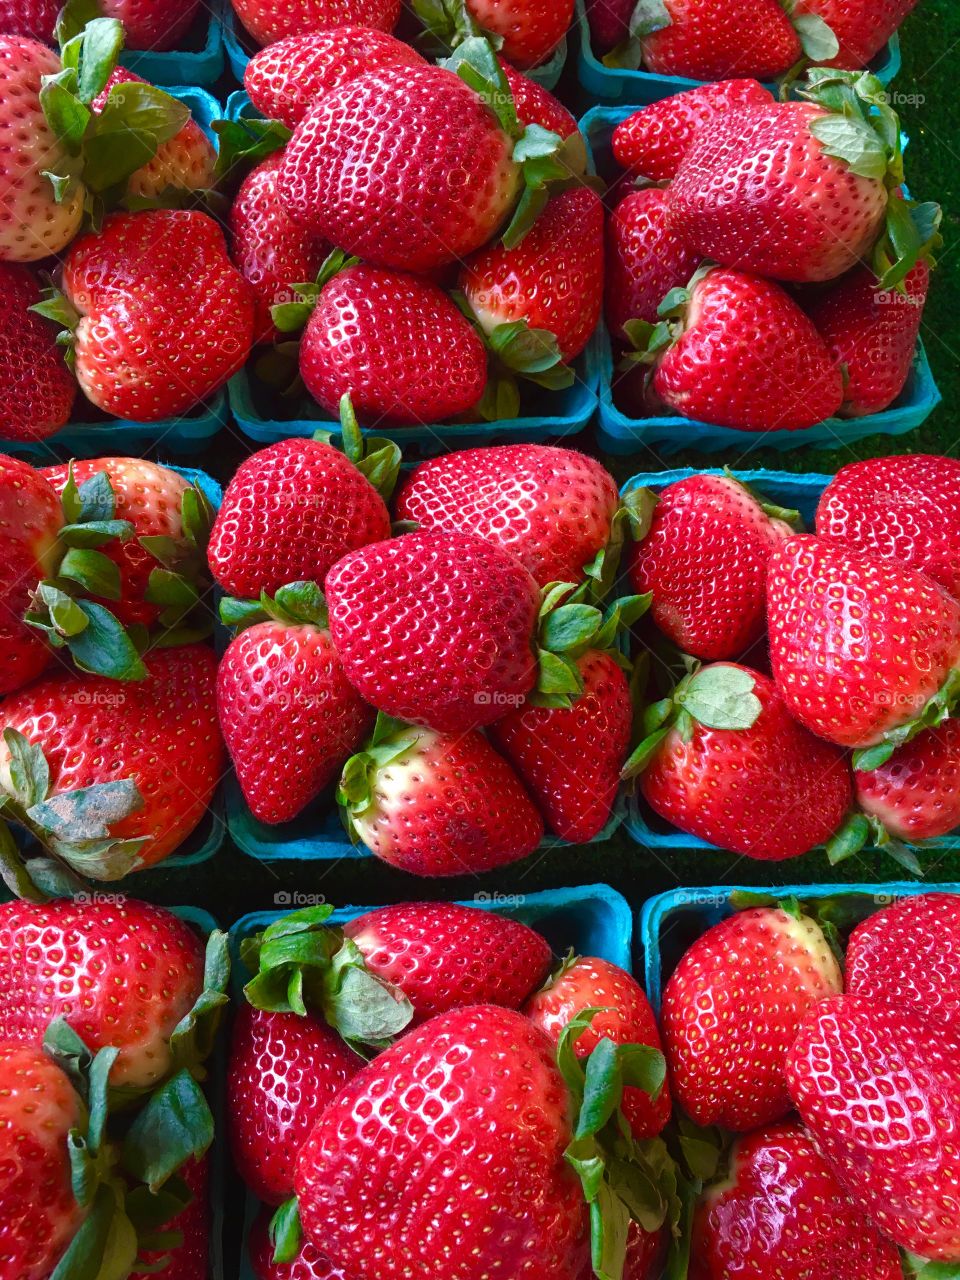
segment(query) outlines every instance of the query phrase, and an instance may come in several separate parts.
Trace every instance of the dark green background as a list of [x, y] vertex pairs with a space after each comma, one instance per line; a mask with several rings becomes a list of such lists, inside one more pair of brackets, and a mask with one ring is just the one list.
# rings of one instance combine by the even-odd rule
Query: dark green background
[[[821, 853], [782, 864], [762, 864], [729, 855], [694, 853], [666, 858], [639, 847], [622, 830], [605, 844], [578, 848], [558, 847], [495, 875], [441, 882], [412, 879], [373, 860], [263, 865], [227, 844], [213, 860], [194, 868], [144, 873], [130, 883], [135, 893], [164, 903], [191, 902], [206, 907], [226, 925], [248, 911], [273, 908], [276, 895], [285, 891], [324, 895], [330, 902], [367, 904], [421, 897], [470, 897], [479, 892], [516, 894], [546, 887], [604, 881], [621, 890], [635, 906], [654, 893], [683, 884], [810, 882], [838, 879]], [[955, 88], [960, 57], [960, 7], [955, 0], [923, 0], [902, 31], [903, 69], [893, 87], [905, 129], [911, 140], [907, 155], [908, 181], [917, 199], [936, 199], [945, 207], [944, 244], [924, 322], [923, 337], [945, 403], [918, 431], [899, 437], [876, 436], [838, 451], [800, 450], [788, 455], [758, 448], [745, 465], [800, 471], [832, 471], [856, 457], [916, 451], [956, 453], [960, 333], [957, 260], [960, 169], [960, 99]], [[885, 856], [871, 855], [851, 860], [843, 870], [844, 879], [899, 879], [898, 866]], [[244, 452], [239, 442], [221, 435], [214, 454], [198, 463], [225, 480]], [[960, 856], [939, 857], [924, 855], [930, 879], [960, 879]], [[612, 467], [621, 482], [634, 471], [655, 469], [649, 454], [633, 462], [618, 460]], [[687, 454], [663, 465], [718, 465], [718, 458]], [[574, 439], [577, 447], [590, 447], [585, 439]]]

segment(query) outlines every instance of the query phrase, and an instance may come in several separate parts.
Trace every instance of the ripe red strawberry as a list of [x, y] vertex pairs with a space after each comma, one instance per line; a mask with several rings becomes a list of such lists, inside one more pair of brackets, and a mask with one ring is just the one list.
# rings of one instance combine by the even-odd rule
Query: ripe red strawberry
[[310, 34], [332, 28], [363, 26], [391, 32], [400, 16], [401, 0], [303, 0], [294, 9], [280, 0], [231, 0], [235, 11], [246, 29], [258, 45], [268, 45], [292, 35]]
[[656, 182], [672, 181], [698, 133], [718, 117], [756, 105], [770, 105], [770, 92], [755, 79], [732, 79], [704, 85], [666, 98], [638, 110], [619, 123], [612, 133], [613, 156], [622, 168]]
[[455, 735], [404, 727], [380, 734], [369, 749], [351, 758], [345, 768], [338, 793], [352, 832], [380, 859], [415, 875], [432, 876], [474, 874], [518, 861], [536, 850], [544, 835], [543, 821], [513, 769], [479, 732], [460, 731]]
[[798, 0], [792, 12], [797, 16], [812, 13], [823, 19], [830, 27], [840, 44], [840, 52], [831, 65], [847, 68], [864, 67], [875, 57], [916, 6], [916, 0], [864, 0]]
[[707, 661], [740, 657], [764, 635], [767, 568], [772, 553], [792, 531], [788, 520], [797, 515], [768, 505], [732, 476], [701, 474], [670, 484], [655, 500], [648, 531], [634, 545], [629, 566], [631, 586], [638, 593], [652, 592], [651, 616], [656, 625], [681, 651]]
[[43, 440], [63, 427], [69, 419], [76, 393], [76, 382], [65, 364], [62, 352], [56, 344], [56, 329], [29, 309], [41, 299], [40, 288], [27, 267], [14, 264], [0, 263], [0, 438], [7, 440]]
[[828, 840], [840, 828], [851, 802], [851, 773], [841, 750], [813, 736], [794, 720], [772, 680], [748, 668], [729, 664], [714, 664], [683, 680], [673, 696], [674, 711], [658, 702], [653, 723], [677, 714], [679, 721], [653, 730], [626, 767], [628, 776], [642, 769], [641, 790], [648, 804], [667, 822], [714, 845], [755, 858], [777, 861], [800, 855]]
[[[576, 119], [557, 97], [537, 81], [517, 70], [501, 55], [498, 60], [512, 94], [518, 118], [523, 125], [537, 124], [565, 140], [579, 134], [579, 127]], [[584, 147], [584, 168], [586, 158]]]
[[47, 1280], [85, 1217], [73, 1194], [67, 1136], [82, 1124], [83, 1105], [63, 1071], [45, 1054], [36, 1049], [9, 1042], [0, 1044], [0, 1246], [5, 1280]]
[[960, 1027], [960, 971], [956, 965], [960, 950], [960, 896], [952, 893], [930, 893], [902, 898], [874, 913], [853, 931], [846, 952], [846, 978], [848, 994], [912, 1009], [935, 1027]]
[[552, 957], [549, 946], [540, 934], [522, 923], [479, 908], [440, 902], [436, 903], [408, 903], [380, 908], [354, 918], [344, 926], [344, 935], [359, 947], [368, 969], [403, 992], [413, 1006], [417, 1023], [454, 1009], [480, 1003], [518, 1009], [549, 972]]
[[[66, 298], [76, 311], [75, 346], [77, 376], [88, 399], [106, 412], [137, 421], [156, 421], [185, 413], [219, 389], [245, 363], [254, 335], [254, 298], [249, 286], [228, 258], [223, 233], [212, 219], [199, 212], [162, 209], [110, 216], [100, 232], [84, 235], [72, 245], [64, 264], [63, 285]], [[190, 262], [190, 272], [181, 270], [184, 261]]]
[[603, 301], [604, 250], [603, 235], [603, 205], [598, 195], [587, 187], [574, 187], [553, 197], [519, 244], [510, 248], [498, 243], [486, 247], [470, 257], [460, 272], [459, 285], [488, 337], [494, 338], [499, 327], [525, 321], [528, 331], [544, 331], [554, 337], [562, 362], [573, 360], [584, 349], [599, 320]]
[[960, 460], [918, 453], [851, 463], [840, 469], [821, 495], [816, 514], [816, 533], [857, 551], [921, 570], [960, 599], [960, 563], [956, 552], [960, 541]]
[[0, 454], [0, 545], [4, 549], [0, 571], [0, 597], [3, 601], [3, 611], [0, 615], [0, 694], [6, 694], [23, 687], [42, 673], [50, 661], [51, 651], [42, 634], [24, 623], [23, 619], [38, 581], [53, 574], [58, 554], [57, 538], [63, 523], [63, 514], [55, 492], [43, 476], [26, 462]]
[[363, 1065], [363, 1061], [321, 1018], [288, 1012], [264, 1012], [243, 1002], [237, 1010], [227, 1075], [229, 1136], [234, 1163], [242, 1179], [256, 1196], [271, 1204], [280, 1204], [292, 1195], [297, 1154], [325, 1108]]
[[607, 226], [606, 241], [606, 322], [611, 335], [621, 342], [629, 340], [624, 325], [634, 318], [656, 324], [660, 305], [671, 290], [685, 286], [699, 265], [700, 257], [672, 232], [667, 222], [667, 197], [665, 191], [652, 187], [627, 194], [614, 208]]
[[[589, 1026], [578, 1038], [574, 1046], [578, 1058], [587, 1058], [604, 1037], [618, 1044], [644, 1044], [662, 1051], [662, 1044], [655, 1017], [642, 988], [629, 973], [605, 960], [591, 957], [580, 957], [567, 961], [553, 979], [527, 1002], [523, 1011], [554, 1043], [558, 1042], [565, 1027], [587, 1009], [598, 1009]], [[666, 1125], [671, 1113], [670, 1090], [665, 1086], [655, 1100], [639, 1088], [626, 1088], [621, 1105], [635, 1138], [642, 1140], [656, 1136]]]
[[647, 70], [663, 75], [676, 75], [698, 80], [714, 81], [736, 76], [750, 76], [760, 80], [773, 80], [782, 75], [802, 58], [800, 40], [784, 10], [775, 0], [663, 0], [663, 27], [653, 23], [651, 33], [641, 32], [644, 64]]
[[403, 1276], [443, 1274], [446, 1280], [469, 1280], [496, 1267], [516, 1280], [541, 1272], [555, 1280], [576, 1280], [584, 1257], [585, 1213], [581, 1189], [562, 1156], [571, 1140], [568, 1091], [552, 1058], [548, 1039], [520, 1014], [487, 1005], [444, 1014], [408, 1034], [357, 1075], [325, 1112], [299, 1156], [296, 1184], [305, 1235], [350, 1274], [376, 1274], [379, 1280], [401, 1280]]
[[465, 6], [470, 16], [482, 31], [502, 40], [501, 53], [514, 66], [523, 70], [537, 66], [547, 60], [556, 50], [567, 34], [573, 20], [574, 6], [573, 0], [505, 0], [466, 0]]
[[405, 425], [445, 421], [474, 408], [487, 383], [487, 357], [482, 341], [452, 300], [436, 284], [415, 276], [361, 264], [341, 270], [321, 289], [300, 344], [300, 372], [308, 391], [327, 412], [335, 413], [342, 397], [349, 393], [361, 420], [376, 425], [380, 420]]
[[661, 1025], [672, 1090], [677, 1103], [701, 1126], [719, 1125], [739, 1133], [782, 1118], [791, 1110], [785, 1071], [788, 1054], [807, 1008], [842, 990], [841, 971], [819, 926], [809, 917], [779, 908], [760, 907], [739, 912], [708, 929], [686, 952], [663, 990]]
[[581, 582], [586, 569], [607, 547], [615, 533], [615, 519], [620, 505], [615, 481], [598, 461], [573, 450], [537, 444], [513, 444], [456, 451], [421, 463], [405, 478], [395, 502], [395, 519], [415, 523], [424, 531], [471, 534], [497, 544], [514, 553], [541, 587], [556, 581]]
[[248, 1238], [247, 1247], [250, 1264], [255, 1280], [349, 1280], [344, 1271], [327, 1260], [311, 1242], [304, 1241], [296, 1258], [290, 1263], [278, 1263], [274, 1261], [274, 1245], [270, 1238], [269, 1229], [272, 1214], [264, 1210], [255, 1221]]
[[207, 1280], [210, 1268], [210, 1256], [214, 1229], [210, 1208], [211, 1180], [210, 1157], [205, 1157], [198, 1160], [190, 1160], [177, 1171], [193, 1198], [182, 1211], [163, 1225], [163, 1232], [177, 1233], [182, 1237], [181, 1242], [166, 1250], [141, 1250], [138, 1256], [138, 1265], [148, 1269], [132, 1271], [130, 1280], [146, 1280], [157, 1273], [155, 1267], [162, 1263], [161, 1272], [166, 1280]]
[[259, 602], [235, 614], [236, 602], [225, 602], [221, 609], [226, 622], [238, 621], [245, 628], [229, 643], [218, 672], [217, 699], [222, 733], [246, 801], [255, 818], [268, 824], [290, 821], [314, 801], [339, 772], [348, 757], [359, 748], [373, 726], [374, 714], [348, 681], [327, 628], [325, 604], [315, 584], [299, 583], [280, 589], [275, 599], [262, 595]]
[[128, 48], [150, 50], [168, 50], [177, 48], [182, 38], [186, 36], [196, 16], [202, 7], [198, 0], [99, 0], [99, 7], [104, 16], [116, 19], [123, 23], [125, 42]]
[[843, 396], [841, 372], [811, 321], [787, 293], [772, 281], [727, 268], [711, 268], [696, 277], [671, 310], [673, 343], [658, 356], [652, 383], [655, 393], [666, 405], [686, 417], [747, 431], [804, 429], [835, 415]]
[[901, 1280], [902, 1272], [898, 1251], [890, 1241], [884, 1239], [838, 1185], [817, 1146], [801, 1125], [791, 1122], [768, 1127], [738, 1139], [731, 1152], [729, 1173], [724, 1181], [708, 1189], [698, 1205], [693, 1227], [690, 1280], [719, 1280], [748, 1275], [759, 1280], [776, 1280], [783, 1276], [843, 1276], [845, 1280]]
[[27, 36], [40, 41], [53, 42], [55, 23], [61, 7], [58, 0], [0, 0], [0, 34]]
[[857, 803], [860, 809], [879, 824], [887, 836], [913, 845], [948, 834], [960, 825], [960, 720], [948, 719], [937, 727], [924, 731], [894, 752], [890, 759], [871, 771], [854, 770], [854, 784]]
[[861, 748], [881, 743], [880, 749], [858, 759], [859, 768], [875, 768], [920, 727], [935, 725], [944, 719], [955, 696], [955, 670], [960, 667], [960, 605], [940, 586], [920, 571], [863, 554], [827, 539], [798, 534], [784, 542], [771, 558], [768, 583], [768, 609], [771, 665], [781, 695], [791, 714], [811, 731], [843, 746]]
[[278, 120], [294, 130], [316, 99], [367, 72], [393, 66], [401, 67], [423, 65], [424, 59], [412, 46], [381, 30], [368, 26], [340, 26], [285, 38], [268, 45], [250, 60], [244, 74], [244, 85], [253, 105], [265, 118]]
[[805, 309], [829, 347], [833, 359], [846, 370], [843, 402], [838, 416], [850, 419], [884, 411], [893, 403], [904, 389], [911, 370], [929, 285], [930, 269], [926, 262], [919, 262], [904, 281], [904, 292], [882, 288], [872, 268], [865, 266], [856, 269], [806, 302]]
[[[111, 879], [137, 866], [152, 866], [172, 853], [200, 824], [222, 774], [225, 755], [216, 716], [215, 695], [216, 661], [212, 649], [198, 645], [154, 652], [147, 660], [148, 678], [122, 685], [107, 678], [65, 673], [50, 675], [0, 703], [0, 728], [15, 730], [43, 752], [49, 771], [49, 801], [34, 818], [34, 825], [54, 843], [51, 851], [83, 875]], [[0, 785], [24, 807], [27, 798], [48, 799], [40, 762], [33, 762], [33, 784], [26, 798], [11, 775], [11, 751], [6, 742], [0, 750]], [[67, 793], [103, 783], [113, 783], [113, 803], [101, 813], [85, 811]]]
[[960, 1212], [950, 1190], [960, 1176], [960, 1157], [954, 1137], [960, 1122], [960, 1047], [954, 1030], [937, 1027], [907, 1008], [887, 1005], [859, 996], [844, 996], [823, 1001], [805, 1016], [786, 1066], [790, 1095], [840, 1185], [883, 1234], [902, 1247], [925, 1258], [960, 1262]]

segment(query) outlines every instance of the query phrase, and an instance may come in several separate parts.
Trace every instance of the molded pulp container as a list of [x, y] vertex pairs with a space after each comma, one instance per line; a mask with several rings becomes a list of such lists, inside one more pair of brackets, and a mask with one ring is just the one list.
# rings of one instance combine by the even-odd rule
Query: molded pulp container
[[[578, 73], [580, 86], [586, 96], [604, 102], [626, 101], [638, 104], [648, 104], [696, 87], [702, 83], [685, 77], [661, 75], [646, 71], [607, 67], [592, 48], [589, 24], [587, 20], [585, 0], [577, 0], [577, 15], [579, 42]], [[896, 33], [870, 66], [871, 70], [885, 84], [889, 85], [902, 67], [899, 38]]]
[[[574, 364], [579, 380], [568, 390], [551, 392], [521, 381], [522, 417], [501, 421], [393, 427], [382, 425], [364, 430], [364, 434], [392, 438], [407, 451], [430, 455], [450, 450], [493, 443], [548, 441], [584, 430], [596, 410], [601, 347], [595, 335], [584, 353]], [[229, 399], [234, 418], [243, 432], [262, 445], [297, 436], [312, 436], [315, 431], [330, 429], [331, 418], [305, 392], [290, 401], [258, 384], [251, 371], [257, 357], [256, 350], [245, 368], [229, 384]], [[244, 92], [234, 92], [227, 101], [227, 117], [234, 120], [259, 116]]]
[[121, 55], [122, 65], [152, 83], [166, 87], [172, 85], [213, 85], [224, 71], [224, 57], [220, 18], [206, 1], [202, 0], [194, 24], [182, 39], [184, 48], [166, 51], [125, 49]]
[[[818, 474], [795, 474], [758, 470], [738, 470], [733, 474], [764, 497], [782, 507], [799, 510], [807, 530], [813, 531], [815, 511], [821, 494], [832, 477]], [[695, 836], [686, 834], [668, 825], [648, 807], [638, 789], [624, 798], [624, 826], [637, 843], [655, 852], [696, 851], [712, 854], [724, 852]], [[678, 469], [679, 470], [634, 475], [623, 487], [622, 493], [644, 487], [660, 492], [671, 484], [695, 474], [723, 474], [718, 468], [701, 471]], [[937, 851], [960, 852], [960, 828], [955, 832], [932, 842]]]
[[[632, 956], [632, 919], [630, 906], [621, 895], [603, 884], [566, 889], [550, 890], [525, 896], [501, 897], [480, 894], [467, 904], [520, 920], [543, 933], [559, 957], [573, 947], [578, 954], [600, 957], [630, 971]], [[239, 958], [239, 943], [249, 935], [263, 929], [282, 915], [297, 908], [298, 903], [291, 903], [280, 910], [250, 914], [239, 920], [230, 931], [235, 999], [242, 999], [241, 991], [245, 978]], [[374, 908], [366, 907], [346, 907], [334, 913], [330, 923], [341, 924]], [[245, 1236], [261, 1205], [252, 1195], [246, 1194]], [[245, 1250], [239, 1280], [255, 1280]]]
[[[73, 412], [81, 416], [45, 440], [0, 441], [0, 451], [15, 455], [42, 455], [47, 464], [72, 457], [83, 458], [111, 455], [138, 455], [153, 447], [190, 454], [201, 452], [217, 432], [227, 423], [229, 415], [226, 390], [222, 389], [210, 396], [209, 401], [182, 417], [150, 423], [138, 423], [102, 415], [96, 420], [97, 410], [78, 392]], [[190, 106], [193, 117], [215, 144], [217, 140], [210, 125], [222, 115], [222, 108], [216, 99], [202, 89], [167, 85], [165, 91]], [[127, 57], [123, 63], [135, 70]]]
[[[918, 342], [911, 374], [899, 399], [884, 412], [855, 419], [831, 419], [804, 430], [743, 431], [668, 414], [641, 419], [628, 417], [614, 402], [615, 373], [612, 343], [604, 324], [595, 335], [599, 405], [598, 439], [603, 449], [617, 455], [629, 455], [649, 449], [665, 456], [691, 448], [713, 453], [734, 447], [742, 453], [759, 446], [788, 452], [804, 445], [837, 448], [877, 433], [900, 435], [921, 425], [941, 400], [922, 341]], [[597, 172], [608, 180], [620, 172], [612, 158], [611, 139], [614, 127], [638, 109], [637, 105], [593, 108], [579, 122], [587, 142], [588, 153]]]

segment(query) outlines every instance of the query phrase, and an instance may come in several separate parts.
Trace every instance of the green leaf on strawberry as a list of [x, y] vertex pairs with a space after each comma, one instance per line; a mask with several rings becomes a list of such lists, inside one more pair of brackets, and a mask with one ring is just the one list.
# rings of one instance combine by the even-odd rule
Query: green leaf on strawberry
[[182, 1069], [152, 1094], [129, 1128], [123, 1146], [121, 1157], [123, 1168], [128, 1175], [155, 1192], [188, 1160], [201, 1157], [211, 1146], [214, 1136], [214, 1120], [204, 1093], [189, 1071]]

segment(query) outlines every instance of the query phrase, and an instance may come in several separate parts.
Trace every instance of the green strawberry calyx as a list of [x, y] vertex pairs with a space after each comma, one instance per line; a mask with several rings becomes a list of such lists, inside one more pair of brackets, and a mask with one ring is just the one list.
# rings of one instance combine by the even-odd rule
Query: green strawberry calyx
[[840, 52], [839, 40], [833, 30], [822, 16], [816, 13], [806, 12], [799, 12], [798, 0], [779, 0], [795, 30], [803, 51], [804, 57], [796, 67], [788, 71], [785, 81], [788, 85], [812, 63], [826, 63], [836, 58]]
[[673, 20], [664, 0], [637, 0], [627, 24], [628, 35], [602, 58], [603, 65], [613, 69], [640, 70], [643, 59], [643, 39], [673, 25]]
[[906, 1280], [960, 1280], [960, 1262], [947, 1262], [928, 1259], [906, 1251], [902, 1251], [902, 1258]]
[[603, 599], [612, 588], [617, 577], [624, 546], [628, 538], [633, 541], [641, 541], [649, 530], [657, 497], [648, 489], [637, 487], [622, 493], [619, 505], [612, 518], [607, 543], [583, 569], [592, 584], [593, 592], [597, 599]]
[[191, 484], [182, 493], [180, 514], [181, 536], [176, 539], [166, 535], [143, 535], [137, 540], [158, 564], [149, 575], [144, 601], [159, 608], [158, 625], [142, 643], [151, 648], [169, 648], [194, 643], [210, 635], [213, 628], [213, 618], [209, 600], [212, 584], [207, 565], [207, 547], [216, 511], [198, 484]]
[[705, 666], [689, 661], [690, 672], [681, 679], [669, 696], [648, 706], [641, 717], [641, 740], [625, 764], [620, 777], [628, 780], [636, 777], [646, 769], [671, 731], [676, 730], [685, 742], [690, 740], [696, 723], [717, 730], [744, 731], [752, 727], [761, 713], [762, 705], [754, 690], [755, 682], [752, 672], [731, 664], [715, 663]]
[[236, 120], [219, 119], [212, 122], [212, 129], [218, 139], [218, 152], [215, 175], [220, 184], [237, 183], [257, 164], [285, 146], [292, 136], [292, 130], [278, 121], [261, 119], [257, 117], [242, 117]]
[[604, 608], [589, 602], [594, 596], [594, 580], [589, 577], [580, 585], [559, 582], [547, 584], [542, 593], [537, 636], [538, 676], [536, 686], [528, 700], [531, 705], [549, 708], [564, 708], [572, 706], [583, 692], [584, 685], [577, 661], [591, 651], [607, 652], [627, 671], [631, 664], [621, 651], [620, 639], [648, 609], [652, 600], [652, 594], [624, 596]]
[[484, 38], [492, 48], [499, 50], [503, 44], [503, 37], [482, 28], [471, 12], [466, 0], [413, 0], [413, 11], [422, 24], [424, 29], [417, 41], [432, 57], [445, 57], [466, 41], [476, 37]]
[[253, 1007], [267, 1011], [321, 1016], [362, 1057], [386, 1047], [411, 1024], [414, 1012], [411, 1004], [399, 989], [373, 974], [366, 966], [361, 950], [337, 928], [328, 925], [334, 908], [325, 903], [286, 915], [241, 943], [241, 959], [252, 976], [244, 988], [244, 996]]
[[349, 758], [344, 765], [336, 796], [346, 831], [354, 845], [360, 841], [354, 818], [363, 814], [374, 804], [377, 778], [381, 769], [401, 760], [414, 750], [426, 730], [379, 711], [370, 737], [363, 749]]
[[678, 341], [687, 327], [691, 307], [697, 287], [717, 265], [708, 261], [699, 267], [686, 286], [672, 288], [664, 297], [658, 307], [658, 322], [654, 323], [637, 318], [626, 321], [623, 328], [631, 349], [625, 354], [618, 367], [621, 372], [631, 371], [638, 365], [649, 366], [648, 379], [652, 378], [655, 367], [664, 353]]
[[931, 697], [916, 716], [887, 731], [879, 742], [856, 750], [853, 755], [853, 766], [858, 771], [869, 772], [878, 768], [889, 760], [896, 750], [926, 730], [938, 727], [953, 715], [960, 706], [960, 668], [952, 668], [936, 694]]
[[924, 874], [923, 868], [913, 849], [926, 847], [924, 841], [912, 846], [890, 834], [878, 818], [856, 810], [851, 814], [827, 843], [826, 852], [831, 866], [836, 866], [866, 847], [875, 848], [886, 853], [911, 874], [921, 878]]
[[272, 597], [263, 591], [257, 601], [225, 597], [220, 604], [220, 618], [225, 625], [240, 631], [250, 626], [266, 621], [274, 621], [288, 627], [311, 626], [326, 630], [328, 623], [326, 600], [317, 584], [311, 581], [299, 581], [282, 586]]
[[335, 248], [322, 263], [315, 280], [292, 284], [289, 288], [294, 301], [274, 304], [271, 308], [271, 315], [274, 325], [281, 333], [298, 334], [303, 330], [311, 316], [324, 286], [343, 270], [358, 264], [359, 259]]
[[395, 442], [387, 438], [363, 435], [349, 394], [345, 393], [341, 398], [339, 406], [340, 433], [333, 433], [321, 430], [314, 433], [313, 439], [322, 443], [330, 444], [339, 449], [379, 493], [385, 502], [389, 502], [398, 482], [402, 457], [401, 449]]

